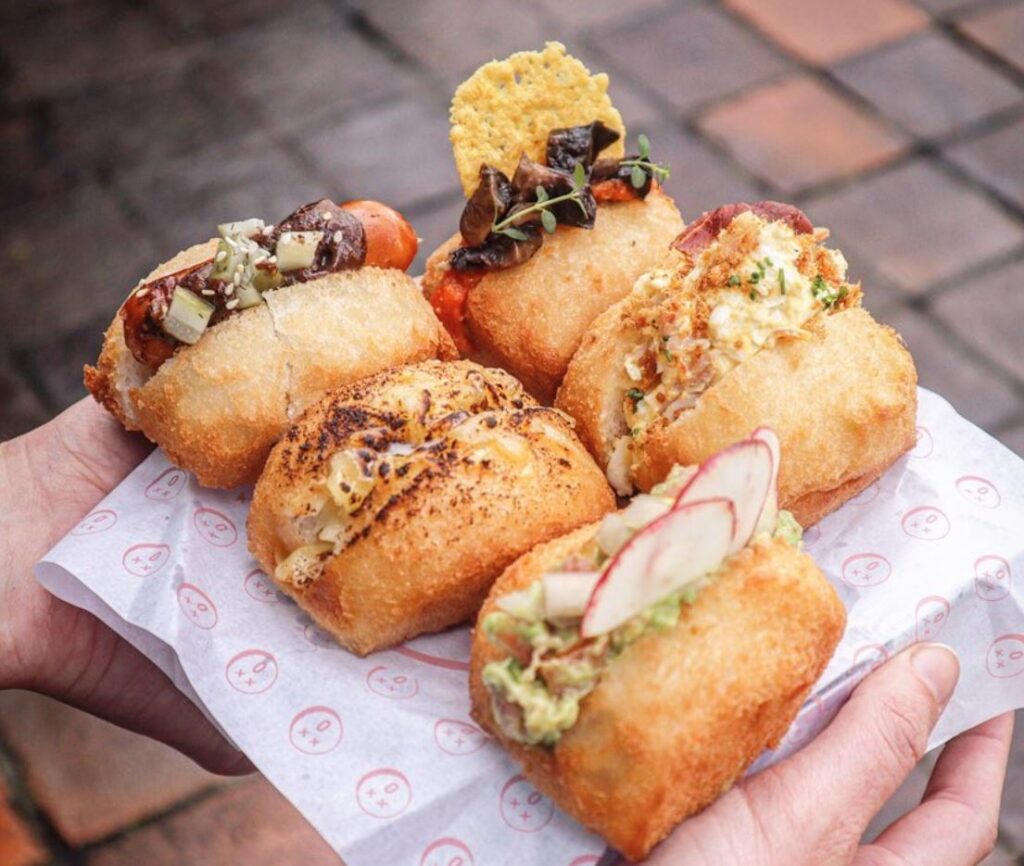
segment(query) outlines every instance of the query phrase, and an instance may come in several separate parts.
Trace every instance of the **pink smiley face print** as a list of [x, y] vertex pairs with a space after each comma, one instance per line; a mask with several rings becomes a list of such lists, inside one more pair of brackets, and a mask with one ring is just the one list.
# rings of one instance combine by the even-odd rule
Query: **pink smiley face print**
[[113, 527], [117, 521], [117, 513], [110, 509], [100, 509], [91, 513], [85, 518], [69, 533], [74, 536], [86, 536], [103, 532]]
[[531, 833], [539, 831], [551, 821], [554, 811], [553, 803], [536, 789], [523, 775], [517, 775], [510, 778], [503, 787], [500, 797], [500, 812], [503, 820], [511, 828], [520, 832]]
[[175, 499], [187, 485], [187, 473], [178, 468], [173, 467], [165, 470], [150, 483], [145, 490], [145, 497], [153, 501], [164, 502]]
[[296, 715], [290, 725], [289, 738], [292, 746], [297, 750], [308, 755], [322, 755], [332, 751], [341, 743], [343, 736], [343, 726], [340, 716], [331, 708], [324, 706], [313, 706]]
[[244, 577], [243, 588], [249, 597], [262, 603], [277, 603], [283, 600], [283, 596], [276, 588], [268, 577], [259, 569], [254, 569]]
[[958, 478], [956, 482], [956, 487], [961, 496], [968, 501], [985, 508], [994, 509], [1000, 506], [1001, 496], [995, 484], [988, 479], [978, 476], [969, 475]]
[[852, 587], [859, 588], [871, 587], [883, 583], [891, 576], [891, 566], [888, 560], [880, 554], [870, 553], [861, 553], [848, 557], [842, 564], [841, 573], [843, 581]]
[[193, 519], [194, 526], [202, 538], [215, 547], [228, 548], [236, 542], [238, 534], [235, 525], [227, 516], [216, 510], [204, 507], [200, 507], [194, 512]]
[[950, 523], [944, 512], [934, 506], [922, 506], [908, 511], [903, 517], [901, 523], [904, 533], [912, 538], [932, 541], [942, 539], [950, 533]]
[[469, 723], [453, 719], [441, 719], [435, 724], [434, 731], [435, 742], [443, 751], [452, 755], [467, 755], [479, 751], [486, 743], [488, 738], [480, 729]]
[[225, 667], [225, 677], [232, 688], [244, 694], [254, 695], [267, 691], [274, 683], [278, 676], [278, 663], [271, 653], [258, 649], [251, 649], [242, 652], [231, 659]]
[[383, 768], [371, 772], [362, 777], [357, 784], [356, 797], [358, 805], [366, 814], [376, 818], [389, 818], [397, 816], [406, 810], [412, 800], [412, 788], [406, 776], [397, 770], [390, 768]]
[[180, 608], [188, 619], [199, 628], [206, 630], [212, 629], [218, 623], [218, 615], [216, 606], [207, 594], [193, 584], [184, 583], [177, 589], [177, 597]]
[[367, 687], [375, 693], [384, 697], [394, 699], [409, 699], [415, 697], [419, 690], [419, 684], [416, 678], [398, 669], [387, 666], [377, 666], [370, 670], [366, 678]]
[[934, 450], [934, 440], [928, 428], [921, 426], [917, 426], [916, 430], [917, 436], [917, 440], [913, 449], [909, 452], [909, 456], [919, 458], [926, 458], [931, 456]]
[[1006, 598], [1009, 594], [1011, 586], [1011, 570], [1009, 562], [1004, 557], [989, 554], [981, 557], [974, 563], [975, 583], [975, 590], [978, 597], [986, 601], [998, 601]]
[[922, 599], [917, 603], [915, 615], [916, 627], [917, 641], [933, 641], [938, 637], [950, 614], [950, 604], [945, 598], [938, 596], [930, 596]]
[[159, 543], [141, 543], [129, 547], [122, 556], [122, 565], [127, 572], [137, 577], [148, 577], [158, 572], [170, 560], [170, 549], [168, 545]]
[[989, 674], [996, 678], [1012, 678], [1024, 673], [1024, 634], [1006, 634], [996, 639], [989, 648], [986, 659], [986, 667]]
[[476, 866], [472, 853], [466, 844], [458, 839], [449, 837], [436, 840], [427, 847], [421, 857], [420, 866]]
[[854, 654], [854, 665], [859, 666], [863, 664], [867, 666], [868, 672], [875, 670], [888, 660], [889, 654], [885, 647], [880, 644], [867, 644], [858, 648]]

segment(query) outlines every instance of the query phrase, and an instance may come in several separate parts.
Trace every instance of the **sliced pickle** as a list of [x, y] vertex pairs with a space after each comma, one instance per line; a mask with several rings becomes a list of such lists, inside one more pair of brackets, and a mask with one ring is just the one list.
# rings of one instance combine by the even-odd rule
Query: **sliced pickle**
[[239, 285], [236, 289], [233, 296], [238, 299], [237, 309], [245, 309], [256, 306], [262, 303], [263, 299], [260, 291], [253, 285]]
[[171, 303], [165, 318], [161, 323], [163, 330], [171, 336], [186, 344], [195, 344], [205, 331], [214, 310], [213, 306], [189, 290], [177, 286], [174, 291]]
[[291, 552], [287, 557], [276, 566], [274, 575], [277, 580], [298, 587], [304, 587], [316, 581], [321, 575], [323, 570], [324, 558], [333, 548], [332, 544], [325, 542], [318, 542], [304, 545]]
[[331, 457], [326, 486], [333, 500], [344, 513], [352, 515], [369, 495], [376, 483], [372, 464], [351, 451], [341, 451]]
[[235, 236], [250, 238], [254, 236], [265, 228], [264, 221], [258, 218], [253, 218], [244, 220], [231, 222], [218, 225], [217, 229], [220, 236], [224, 238]]
[[306, 231], [302, 232], [283, 232], [277, 243], [275, 252], [278, 270], [284, 272], [303, 269], [309, 267], [313, 264], [317, 248], [323, 237], [323, 231]]
[[276, 269], [269, 271], [264, 268], [257, 268], [255, 271], [252, 284], [260, 292], [265, 292], [279, 287], [284, 282], [284, 278], [280, 271]]

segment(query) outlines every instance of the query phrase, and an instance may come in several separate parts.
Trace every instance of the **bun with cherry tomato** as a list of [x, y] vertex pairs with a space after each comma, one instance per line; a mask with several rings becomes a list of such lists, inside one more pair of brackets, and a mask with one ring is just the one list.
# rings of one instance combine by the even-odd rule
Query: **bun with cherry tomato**
[[775, 202], [726, 205], [695, 220], [674, 243], [674, 262], [641, 276], [630, 294], [593, 321], [570, 364], [555, 404], [577, 420], [579, 433], [620, 494], [649, 489], [675, 464], [696, 464], [760, 424], [773, 427], [781, 438], [782, 459], [779, 486], [782, 503], [805, 525], [812, 524], [866, 487], [912, 446], [915, 440], [916, 374], [913, 360], [895, 331], [876, 322], [860, 304], [861, 286], [846, 279], [847, 262], [840, 251], [826, 248], [827, 229], [815, 228], [798, 208]]
[[252, 219], [218, 226], [220, 238], [191, 247], [154, 270], [132, 290], [108, 329], [97, 366], [85, 368], [85, 386], [130, 430], [140, 430], [204, 485], [228, 488], [255, 480], [274, 442], [305, 407], [329, 389], [396, 365], [456, 354], [453, 344], [405, 270], [415, 256], [418, 242], [414, 231], [399, 213], [378, 202], [356, 201], [340, 205], [324, 200], [304, 206], [274, 226]]
[[508, 373], [470, 363], [431, 361], [383, 372], [331, 392], [310, 407], [275, 446], [255, 489], [248, 524], [250, 550], [269, 576], [345, 648], [362, 655], [466, 620], [476, 613], [495, 577], [518, 556], [537, 544], [597, 518], [614, 507], [614, 499], [601, 472], [572, 431], [571, 422], [560, 412], [537, 404]]
[[499, 577], [480, 613], [473, 640], [470, 677], [473, 717], [508, 749], [538, 789], [632, 860], [642, 859], [679, 821], [709, 804], [741, 776], [763, 750], [777, 746], [833, 653], [845, 624], [845, 611], [835, 591], [800, 545], [800, 527], [788, 513], [778, 511], [775, 488], [777, 437], [763, 428], [695, 468], [675, 470], [649, 494], [640, 494], [624, 509], [528, 552]]
[[521, 52], [504, 61], [485, 65], [458, 88], [452, 106], [452, 142], [467, 198], [457, 232], [428, 258], [423, 289], [463, 355], [510, 370], [537, 399], [549, 404], [586, 327], [598, 314], [628, 293], [637, 276], [666, 259], [670, 242], [684, 226], [675, 204], [661, 189], [669, 168], [652, 160], [647, 137], [639, 136], [636, 153], [624, 154], [625, 129], [607, 97], [607, 75], [593, 76], [559, 44], [551, 42], [543, 52]]

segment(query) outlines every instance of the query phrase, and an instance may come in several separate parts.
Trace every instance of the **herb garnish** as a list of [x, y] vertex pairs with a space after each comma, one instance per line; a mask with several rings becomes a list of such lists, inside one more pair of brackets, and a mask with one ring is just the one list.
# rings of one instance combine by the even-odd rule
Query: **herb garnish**
[[814, 278], [811, 286], [814, 297], [821, 302], [826, 310], [833, 308], [848, 295], [848, 289], [846, 285], [841, 286], [837, 289], [833, 289], [825, 280], [821, 274], [817, 274]]
[[587, 185], [587, 173], [582, 163], [576, 163], [572, 177], [573, 189], [568, 193], [551, 198], [543, 186], [538, 185], [535, 190], [536, 201], [528, 207], [511, 214], [504, 219], [493, 223], [491, 227], [491, 233], [504, 235], [518, 241], [527, 241], [527, 235], [513, 223], [532, 213], [539, 213], [543, 228], [549, 233], [553, 233], [557, 226], [557, 219], [550, 208], [554, 205], [567, 201], [575, 201], [583, 212], [585, 218], [589, 215], [580, 198]]
[[637, 139], [639, 155], [636, 159], [626, 159], [621, 161], [620, 165], [630, 167], [630, 181], [633, 187], [638, 190], [644, 187], [648, 177], [661, 183], [670, 177], [670, 169], [667, 164], [655, 163], [651, 161], [650, 142], [646, 135], [640, 134]]
[[631, 388], [627, 390], [626, 395], [629, 398], [635, 403], [637, 403], [644, 398], [645, 394], [641, 389], [635, 388]]

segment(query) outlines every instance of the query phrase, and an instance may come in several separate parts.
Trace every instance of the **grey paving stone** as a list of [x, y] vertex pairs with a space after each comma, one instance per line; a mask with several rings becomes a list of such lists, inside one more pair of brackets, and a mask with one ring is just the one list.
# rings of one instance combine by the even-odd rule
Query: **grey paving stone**
[[764, 198], [763, 191], [740, 170], [710, 148], [705, 142], [665, 122], [649, 130], [653, 157], [669, 164], [672, 174], [664, 188], [674, 197], [685, 220], [692, 220], [705, 211], [730, 202]]
[[1019, 1], [981, 10], [974, 14], [963, 18], [957, 26], [976, 42], [1020, 70], [1024, 70], [1024, 6]]
[[329, 181], [331, 189], [343, 191], [349, 197], [378, 199], [400, 209], [452, 192], [459, 188], [449, 141], [447, 112], [443, 103], [417, 96], [379, 104], [371, 111], [357, 112], [311, 131], [305, 131], [296, 137], [296, 147], [318, 167], [319, 173]]
[[1016, 855], [1001, 844], [998, 844], [992, 853], [978, 864], [978, 866], [1018, 866], [1019, 862]]
[[459, 218], [465, 203], [461, 193], [455, 193], [449, 201], [416, 214], [409, 218], [421, 241], [417, 256], [409, 270], [409, 274], [418, 275], [423, 273], [426, 260], [433, 251], [457, 231]]
[[571, 53], [578, 58], [594, 73], [606, 72], [609, 76], [609, 96], [623, 118], [630, 144], [634, 143], [636, 135], [641, 132], [646, 132], [651, 126], [665, 118], [666, 113], [657, 94], [652, 94], [645, 86], [620, 70], [610, 69], [607, 58], [599, 51], [593, 50], [581, 42], [571, 45]]
[[312, 179], [296, 165], [292, 158], [266, 136], [258, 133], [241, 139], [219, 143], [192, 153], [138, 166], [118, 175], [115, 182], [120, 192], [143, 216], [146, 226], [160, 242], [160, 255], [156, 261], [164, 260], [180, 249], [207, 239], [215, 234], [216, 225], [225, 221], [258, 216], [263, 219], [277, 221], [308, 201], [337, 194], [337, 190]]
[[1024, 282], [1024, 261], [1016, 261], [997, 270], [966, 281], [961, 285], [943, 294], [935, 304], [936, 314], [965, 339], [971, 341], [977, 350], [1005, 368], [1024, 383], [1024, 356], [1021, 325], [1024, 320], [1024, 293], [1020, 290]]
[[189, 33], [208, 31], [217, 35], [278, 16], [316, 5], [319, 0], [291, 0], [286, 4], [273, 0], [153, 0], [153, 5], [166, 17], [184, 32]]
[[0, 357], [0, 406], [4, 407], [0, 413], [0, 442], [13, 438], [24, 433], [47, 420], [48, 415], [41, 401], [25, 381], [13, 368], [7, 359]]
[[917, 5], [937, 15], [943, 15], [961, 12], [974, 6], [985, 4], [989, 0], [915, 0]]
[[51, 410], [60, 411], [85, 396], [82, 369], [85, 364], [94, 364], [101, 348], [104, 333], [117, 309], [115, 305], [87, 323], [70, 331], [54, 335], [48, 339], [40, 339], [17, 353], [17, 359], [21, 368], [29, 371], [33, 381], [40, 385], [42, 398]]
[[629, 3], [624, 3], [620, 0], [587, 0], [583, 3], [567, 3], [562, 0], [533, 0], [536, 6], [549, 15], [551, 19], [568, 27], [578, 30], [584, 30], [611, 25], [627, 20], [636, 20], [641, 19], [653, 12], [673, 5], [671, 0], [633, 0]]
[[871, 260], [882, 275], [910, 293], [925, 293], [935, 282], [967, 271], [983, 261], [1009, 252], [1024, 241], [1024, 227], [987, 200], [982, 193], [946, 175], [926, 160], [918, 159], [836, 192], [807, 201], [817, 223], [831, 227], [835, 244], [845, 250], [852, 261], [855, 257]]
[[463, 0], [418, 0], [414, 4], [397, 0], [355, 0], [353, 5], [363, 13], [374, 28], [452, 88], [480, 65], [496, 58], [502, 58], [515, 51], [539, 49], [549, 40], [568, 39], [572, 34], [546, 24], [544, 17], [536, 8], [522, 3], [511, 5], [503, 0], [474, 0], [470, 11]]
[[0, 207], [9, 208], [58, 191], [73, 184], [79, 175], [70, 165], [56, 143], [51, 124], [45, 113], [31, 110], [7, 116], [0, 120]]
[[[999, 433], [997, 437], [1000, 441], [1017, 454], [1024, 459], [1024, 420], [1006, 429]], [[1020, 772], [1024, 773], [1024, 766], [1021, 766]]]
[[983, 428], [990, 430], [1024, 410], [1024, 402], [1010, 384], [993, 374], [983, 366], [965, 356], [943, 331], [924, 316], [905, 308], [886, 312], [884, 319], [901, 334], [913, 356], [921, 385], [941, 394], [963, 415]]
[[91, 184], [0, 214], [0, 267], [6, 278], [0, 296], [0, 342], [20, 348], [49, 340], [101, 315], [112, 315], [136, 281], [153, 265], [154, 249], [146, 237], [124, 217], [109, 194]]
[[20, 20], [17, 25], [0, 28], [0, 49], [7, 61], [12, 76], [7, 88], [8, 99], [17, 102], [55, 96], [86, 85], [131, 77], [146, 71], [179, 69], [190, 61], [196, 45], [180, 43], [149, 10], [122, 0], [101, 0], [54, 6]]
[[346, 24], [344, 18], [325, 4], [317, 3], [266, 22], [232, 32], [217, 42], [217, 55], [234, 83], [235, 91], [249, 101], [253, 109], [269, 126], [285, 128], [358, 105], [375, 104], [384, 97], [407, 89], [413, 80], [408, 71], [364, 39]]
[[1024, 121], [1024, 117], [976, 138], [961, 143], [947, 150], [944, 154], [973, 177], [1024, 209]]
[[146, 162], [157, 161], [202, 148], [228, 137], [234, 137], [249, 121], [210, 53], [205, 51], [193, 64], [169, 74], [155, 73], [123, 81], [91, 86], [57, 101], [52, 109], [55, 146], [64, 159], [80, 168], [94, 168], [106, 174], [119, 172]]
[[1021, 90], [995, 70], [973, 57], [947, 38], [935, 32], [925, 32], [902, 42], [837, 66], [834, 71], [841, 80], [875, 105], [886, 115], [918, 136], [932, 138], [954, 133], [987, 116], [1023, 102]]
[[654, 87], [668, 103], [681, 112], [687, 112], [699, 105], [721, 98], [787, 69], [787, 62], [722, 13], [710, 7], [695, 6], [652, 15], [637, 23], [631, 22], [609, 29], [594, 37], [594, 44], [607, 56], [617, 70], [630, 74]]

